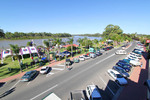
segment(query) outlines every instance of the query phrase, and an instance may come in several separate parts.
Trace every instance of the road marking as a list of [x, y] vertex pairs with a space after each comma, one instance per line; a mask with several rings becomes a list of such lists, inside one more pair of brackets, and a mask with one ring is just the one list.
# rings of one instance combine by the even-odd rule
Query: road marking
[[109, 86], [107, 86], [106, 82], [99, 76], [98, 76], [103, 82], [113, 95], [115, 95], [111, 89], [110, 90]]
[[52, 68], [52, 70], [63, 70], [65, 69], [57, 68]]
[[111, 57], [115, 55], [116, 54], [113, 54], [109, 56], [96, 63], [97, 64], [98, 64]]
[[15, 83], [10, 89], [14, 88], [20, 81], [20, 79], [17, 83], [16, 81], [16, 85]]
[[122, 87], [117, 83], [115, 81], [109, 74], [105, 72], [112, 80], [114, 80], [115, 84], [119, 87]]
[[56, 83], [56, 85], [52, 87], [41, 93], [30, 99], [31, 100], [33, 100], [38, 97], [51, 90], [57, 87], [58, 85]]
[[48, 77], [54, 74], [55, 73], [51, 73], [51, 72], [47, 74], [46, 77]]

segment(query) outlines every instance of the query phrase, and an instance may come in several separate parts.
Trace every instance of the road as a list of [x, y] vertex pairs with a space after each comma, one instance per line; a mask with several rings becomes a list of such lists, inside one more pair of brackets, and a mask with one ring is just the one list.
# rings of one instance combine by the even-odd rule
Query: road
[[[5, 100], [40, 100], [47, 95], [52, 92], [53, 92], [59, 97], [63, 100], [68, 100], [70, 91], [75, 90], [85, 90], [86, 86], [92, 84], [94, 84], [98, 86], [100, 90], [100, 92], [104, 100], [109, 100], [113, 98], [113, 97], [117, 92], [119, 88], [122, 88], [116, 83], [115, 83], [113, 79], [106, 73], [107, 69], [112, 68], [118, 60], [125, 58], [126, 55], [115, 55], [115, 51], [118, 49], [113, 49], [109, 51], [106, 51], [103, 55], [98, 57], [94, 59], [91, 59], [78, 63], [72, 65], [73, 69], [69, 71], [68, 69], [63, 70], [64, 66], [55, 66], [58, 68], [52, 67], [53, 72], [49, 72], [51, 73], [47, 75], [41, 75], [39, 74], [36, 78], [29, 82], [21, 82], [17, 79], [11, 82], [6, 83], [3, 87], [0, 88], [1, 93], [13, 88], [15, 88], [10, 93], [2, 98], [0, 99]], [[132, 51], [133, 50], [135, 46], [135, 42], [133, 42], [131, 46], [126, 50], [128, 53]], [[60, 70], [58, 71], [53, 71], [53, 69], [56, 70]]]

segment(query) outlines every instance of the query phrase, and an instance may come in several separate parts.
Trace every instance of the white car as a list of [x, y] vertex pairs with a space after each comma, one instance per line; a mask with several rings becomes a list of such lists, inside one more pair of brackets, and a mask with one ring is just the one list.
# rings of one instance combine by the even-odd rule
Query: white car
[[121, 75], [120, 74], [120, 73], [115, 70], [111, 69], [107, 69], [109, 70], [107, 71], [110, 76], [114, 79], [115, 79], [116, 82], [121, 85], [125, 85], [128, 84], [127, 80]]
[[86, 55], [84, 55], [82, 56], [86, 59], [84, 60], [90, 59], [90, 57]]
[[102, 100], [102, 97], [96, 85], [88, 85], [86, 88], [86, 92], [88, 99], [89, 100]]
[[126, 55], [128, 53], [124, 50], [117, 50], [115, 53], [116, 55], [121, 54]]
[[86, 60], [85, 59], [83, 56], [79, 56], [79, 60], [82, 61]]
[[41, 68], [40, 73], [43, 74], [49, 73], [48, 72], [50, 68], [51, 67], [45, 66]]

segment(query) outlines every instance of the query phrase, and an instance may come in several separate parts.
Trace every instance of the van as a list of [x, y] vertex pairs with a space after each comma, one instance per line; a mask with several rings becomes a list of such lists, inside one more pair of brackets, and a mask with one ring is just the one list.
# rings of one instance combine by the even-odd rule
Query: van
[[117, 54], [115, 55], [122, 54], [126, 55], [128, 53], [124, 50], [118, 50], [114, 53]]
[[87, 99], [88, 98], [90, 100], [102, 100], [102, 97], [96, 85], [88, 85], [86, 88]]

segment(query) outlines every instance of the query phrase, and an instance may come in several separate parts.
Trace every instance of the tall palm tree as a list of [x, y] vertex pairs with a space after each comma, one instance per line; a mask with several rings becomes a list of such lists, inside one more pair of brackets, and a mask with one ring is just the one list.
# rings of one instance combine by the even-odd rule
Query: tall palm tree
[[22, 68], [21, 68], [19, 55], [20, 47], [18, 47], [18, 45], [9, 44], [11, 48], [13, 54], [14, 53], [15, 54], [19, 63], [20, 70], [22, 73]]
[[82, 49], [83, 39], [80, 38], [76, 41], [80, 43], [81, 51], [82, 53]]
[[98, 46], [99, 41], [96, 39], [93, 40], [96, 45], [96, 49]]
[[72, 38], [67, 38], [69, 39], [68, 43], [71, 44], [71, 57], [72, 55], [73, 47], [73, 43], [74, 39]]
[[[53, 43], [55, 43], [57, 45], [58, 53], [60, 53], [60, 46], [62, 42], [62, 39], [56, 38], [54, 38]], [[60, 61], [60, 57], [59, 55], [59, 59]]]
[[44, 40], [43, 42], [46, 47], [47, 51], [47, 55], [49, 58], [49, 63], [50, 61], [49, 52], [50, 44], [49, 46], [49, 41]]

